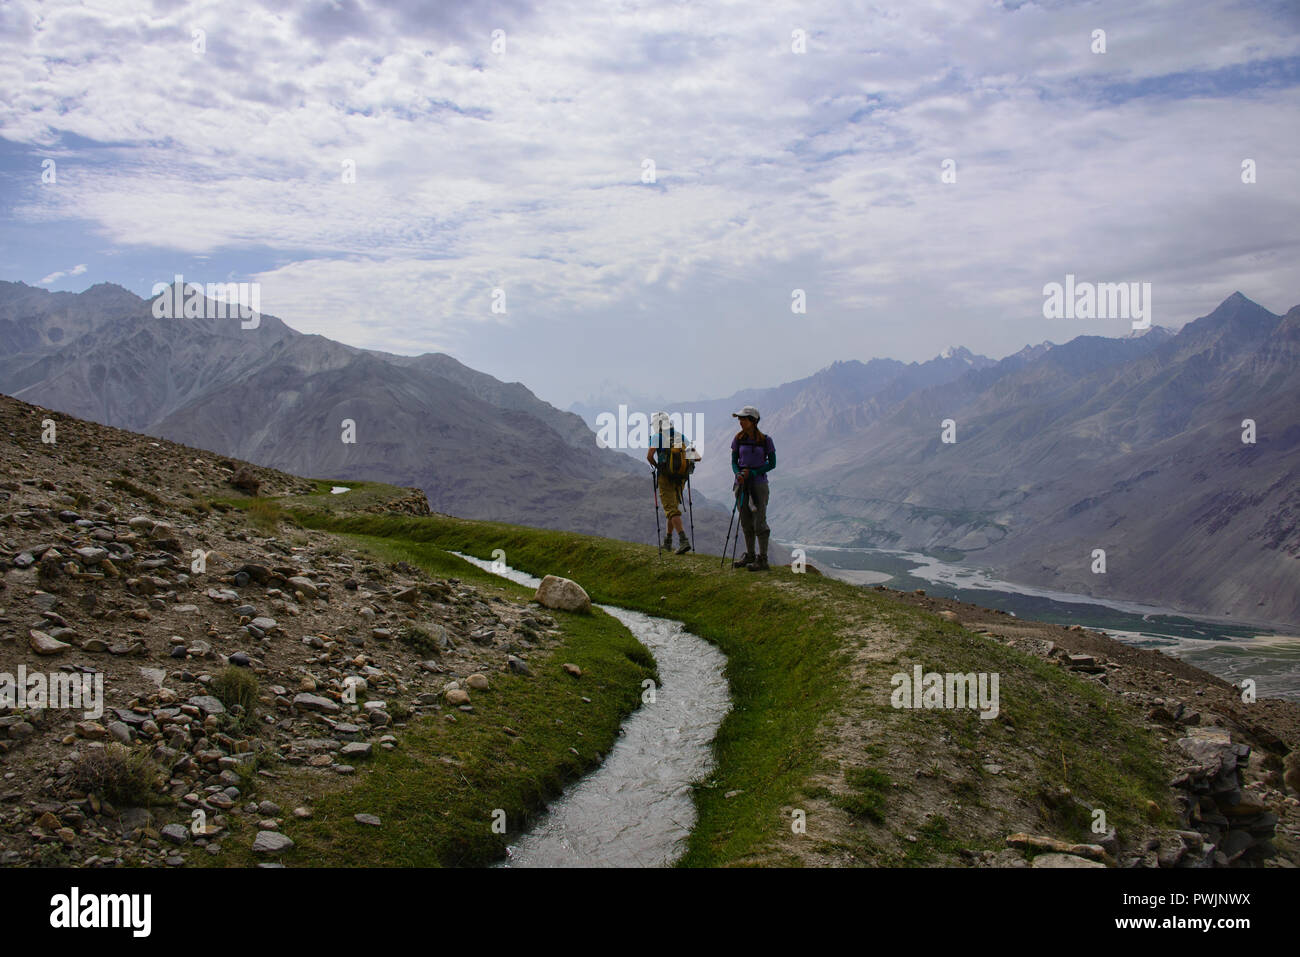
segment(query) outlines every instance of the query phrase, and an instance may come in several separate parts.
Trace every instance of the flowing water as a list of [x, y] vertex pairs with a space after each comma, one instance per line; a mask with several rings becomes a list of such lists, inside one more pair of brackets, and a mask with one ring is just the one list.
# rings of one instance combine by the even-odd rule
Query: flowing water
[[[624, 722], [617, 741], [599, 768], [566, 790], [531, 828], [508, 847], [508, 867], [592, 867], [669, 866], [683, 853], [687, 837], [696, 820], [691, 785], [713, 770], [711, 742], [730, 705], [723, 655], [713, 646], [683, 629], [679, 623], [603, 604], [601, 608], [624, 624], [656, 657], [660, 680], [652, 702], [646, 702]], [[497, 563], [454, 552], [472, 564], [532, 588], [541, 583], [538, 578]]]

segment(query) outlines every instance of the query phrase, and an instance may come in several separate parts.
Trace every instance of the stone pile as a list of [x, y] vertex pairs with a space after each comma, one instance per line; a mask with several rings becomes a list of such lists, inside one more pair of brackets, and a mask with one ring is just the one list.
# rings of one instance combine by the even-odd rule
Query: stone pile
[[1170, 784], [1179, 792], [1176, 798], [1183, 828], [1179, 831], [1181, 846], [1160, 849], [1160, 865], [1166, 867], [1245, 866], [1259, 862], [1277, 853], [1273, 841], [1279, 817], [1268, 806], [1258, 792], [1243, 786], [1242, 770], [1251, 754], [1250, 745], [1233, 742], [1231, 732], [1221, 727], [1190, 727], [1187, 736], [1177, 741], [1177, 747], [1194, 762], [1180, 773]]

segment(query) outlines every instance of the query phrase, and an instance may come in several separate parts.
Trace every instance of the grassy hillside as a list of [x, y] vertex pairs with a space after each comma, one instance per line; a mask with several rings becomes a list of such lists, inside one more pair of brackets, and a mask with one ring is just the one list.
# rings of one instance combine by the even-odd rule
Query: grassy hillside
[[[301, 769], [276, 772], [296, 777], [280, 790], [311, 794], [312, 817], [286, 827], [296, 846], [281, 859], [291, 866], [470, 866], [487, 864], [503, 856], [506, 844], [567, 785], [598, 765], [615, 740], [621, 722], [638, 704], [642, 679], [657, 678], [653, 657], [619, 622], [597, 610], [592, 616], [553, 611], [565, 638], [550, 656], [533, 660], [531, 676], [495, 675], [490, 693], [475, 694], [473, 714], [455, 713], [409, 721], [394, 751], [378, 750], [357, 776], [322, 784], [320, 776]], [[428, 543], [356, 535], [354, 542], [382, 560], [415, 564], [436, 576], [456, 578], [515, 599], [533, 592], [482, 571]], [[224, 865], [252, 865], [251, 829], [242, 840], [226, 842], [232, 850]], [[383, 821], [382, 829], [357, 824], [355, 814], [373, 814]], [[579, 662], [583, 672], [580, 683], [563, 670], [563, 662]], [[254, 514], [281, 515], [277, 508], [250, 500]], [[492, 830], [494, 813], [504, 813], [505, 832]], [[245, 785], [257, 786], [257, 779], [249, 774]]]
[[[1089, 840], [1090, 810], [1101, 809], [1127, 843], [1152, 819], [1168, 816], [1167, 769], [1159, 746], [1136, 712], [1107, 692], [1057, 667], [878, 593], [817, 576], [778, 570], [764, 576], [720, 569], [716, 556], [657, 557], [650, 547], [585, 536], [437, 516], [416, 518], [341, 514], [306, 508], [294, 512], [304, 526], [366, 537], [426, 565], [439, 563], [440, 550], [461, 550], [486, 559], [502, 548], [508, 564], [536, 575], [557, 574], [578, 580], [594, 599], [677, 620], [724, 651], [734, 707], [716, 737], [717, 771], [695, 791], [699, 818], [683, 865], [850, 863], [885, 865], [955, 863], [960, 852], [999, 848], [1010, 831], [1038, 828], [1070, 840]], [[982, 720], [974, 710], [907, 710], [890, 707], [891, 676], [919, 664], [927, 671], [999, 674], [1001, 710], [995, 720]], [[403, 783], [370, 784], [400, 804]], [[791, 826], [802, 812], [806, 833]]]

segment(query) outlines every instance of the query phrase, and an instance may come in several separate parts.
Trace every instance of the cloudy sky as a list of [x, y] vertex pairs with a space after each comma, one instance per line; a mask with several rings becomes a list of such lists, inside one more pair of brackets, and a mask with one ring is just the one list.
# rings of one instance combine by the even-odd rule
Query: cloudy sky
[[[796, 378], [840, 358], [924, 360], [955, 344], [999, 358], [1031, 342], [1128, 333], [1129, 321], [1044, 319], [1043, 286], [1073, 272], [1080, 280], [1152, 282], [1154, 323], [1177, 327], [1238, 290], [1278, 313], [1300, 301], [1300, 3], [1179, 0], [851, 2], [424, 2], [385, 0], [40, 3], [0, 1], [0, 277], [67, 291], [110, 280], [143, 295], [178, 272], [191, 281], [260, 281], [262, 308], [304, 331], [399, 353], [442, 351], [561, 405], [593, 395], [715, 396]], [[791, 311], [794, 290], [806, 296], [806, 313]], [[1255, 183], [1242, 182], [1244, 161], [1254, 160]]]

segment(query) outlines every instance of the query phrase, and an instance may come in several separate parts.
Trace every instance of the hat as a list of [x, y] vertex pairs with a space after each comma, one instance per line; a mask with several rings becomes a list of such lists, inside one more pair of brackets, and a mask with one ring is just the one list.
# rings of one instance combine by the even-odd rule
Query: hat
[[760, 415], [757, 409], [752, 406], [745, 406], [738, 412], [732, 413], [733, 417], [739, 418], [744, 417], [752, 418], [756, 422], [760, 419]]

